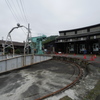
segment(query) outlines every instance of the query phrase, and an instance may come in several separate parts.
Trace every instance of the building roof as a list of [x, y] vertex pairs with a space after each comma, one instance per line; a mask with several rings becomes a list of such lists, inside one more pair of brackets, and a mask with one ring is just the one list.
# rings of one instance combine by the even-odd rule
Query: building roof
[[65, 36], [60, 36], [55, 39], [67, 38], [71, 38], [80, 37], [90, 36], [100, 34], [100, 31], [99, 31], [97, 32], [93, 33], [95, 32], [90, 32], [82, 34], [78, 34]]
[[58, 32], [60, 33], [65, 32], [69, 32], [79, 30], [90, 28], [97, 27], [95, 26], [100, 26], [100, 24], [97, 24], [93, 25], [80, 28], [72, 29], [68, 30], [64, 30]]
[[[12, 41], [13, 43], [13, 45], [18, 46], [24, 46], [26, 44], [22, 42], [18, 42]], [[5, 43], [5, 40], [0, 40], [0, 44], [1, 44]], [[8, 41], [8, 45], [10, 42], [11, 41]]]

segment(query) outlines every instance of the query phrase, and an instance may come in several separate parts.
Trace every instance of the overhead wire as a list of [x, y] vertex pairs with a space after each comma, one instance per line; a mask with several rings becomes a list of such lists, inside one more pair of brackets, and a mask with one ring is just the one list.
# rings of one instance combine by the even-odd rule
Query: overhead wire
[[19, 1], [20, 0], [16, 0], [17, 3], [16, 3], [19, 9], [21, 16], [21, 17], [24, 22], [26, 22], [23, 12], [22, 7]]
[[[19, 0], [17, 0], [17, 4], [22, 15], [23, 21], [25, 21], [28, 25], [28, 22], [25, 14], [23, 5], [21, 0], [20, 1], [19, 3]], [[25, 34], [26, 36], [26, 34], [22, 27], [21, 28], [21, 29]]]
[[19, 7], [15, 4], [17, 4], [16, 1], [17, 0], [12, 0], [11, 3], [11, 5], [14, 11], [15, 11], [15, 14], [18, 18], [20, 23], [23, 19], [20, 12]]
[[15, 13], [13, 9], [8, 0], [5, 0], [6, 3], [13, 16], [17, 23], [18, 23], [18, 19], [16, 15], [13, 13]]
[[[15, 2], [14, 4], [13, 0], [10, 2], [9, 0], [5, 0], [6, 3], [12, 14], [17, 23], [20, 22], [19, 17], [23, 19], [22, 20], [26, 22], [27, 23], [28, 23], [25, 13], [23, 5], [21, 0], [20, 1], [19, 3], [18, 0], [17, 1], [17, 5], [19, 9], [20, 13], [22, 16], [22, 17], [16, 14], [16, 10], [17, 12], [18, 10], [16, 7]], [[25, 33], [24, 31], [21, 27], [21, 30]], [[12, 5], [13, 3], [13, 7]], [[11, 2], [12, 2], [12, 3], [11, 4]], [[25, 35], [26, 35], [27, 34], [25, 34]]]
[[26, 15], [23, 4], [21, 0], [20, 0], [20, 4], [21, 4], [24, 16], [27, 23], [28, 23], [28, 21]]
[[[22, 1], [20, 0], [20, 3], [19, 0], [15, 0], [17, 1], [17, 4], [19, 8], [20, 12], [22, 16], [22, 20], [25, 21], [28, 25], [28, 23], [24, 10], [22, 3]], [[22, 27], [21, 28], [21, 29], [25, 34], [26, 36], [26, 34]]]

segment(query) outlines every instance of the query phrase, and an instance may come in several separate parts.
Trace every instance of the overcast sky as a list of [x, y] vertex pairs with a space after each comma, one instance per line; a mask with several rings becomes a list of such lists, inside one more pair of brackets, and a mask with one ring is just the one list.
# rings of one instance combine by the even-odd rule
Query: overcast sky
[[[59, 35], [59, 31], [63, 30], [67, 30], [72, 29], [79, 28], [96, 24], [100, 23], [100, 0], [0, 0], [0, 40], [1, 40], [3, 36], [4, 41], [5, 40], [9, 31], [14, 27], [15, 27], [17, 23], [19, 23], [27, 27], [27, 23], [30, 23], [30, 25], [33, 38], [35, 36], [38, 36], [44, 34], [48, 36], [53, 35]], [[11, 34], [13, 42], [14, 41], [25, 41], [27, 34], [27, 30], [23, 28], [24, 32], [23, 33], [22, 29], [15, 29]], [[21, 4], [22, 1], [22, 6]]]

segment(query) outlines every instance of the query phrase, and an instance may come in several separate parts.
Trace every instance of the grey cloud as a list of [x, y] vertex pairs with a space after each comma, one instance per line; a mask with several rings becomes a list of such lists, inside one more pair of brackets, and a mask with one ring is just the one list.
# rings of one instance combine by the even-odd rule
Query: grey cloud
[[[99, 3], [100, 5], [100, 0], [22, 0], [25, 8], [25, 11], [27, 19], [31, 26], [32, 32], [33, 32], [32, 34], [33, 36], [37, 36], [39, 33], [43, 33], [46, 35], [58, 35], [58, 33], [60, 30], [64, 30], [77, 28], [91, 25], [100, 23], [100, 8]], [[17, 23], [15, 19], [11, 13], [5, 2], [5, 0], [0, 0], [0, 14], [1, 12], [0, 19], [0, 40], [2, 37], [6, 37], [7, 33], [12, 27], [16, 26]], [[21, 41], [25, 40], [26, 37], [24, 33], [20, 30], [14, 32], [13, 36], [13, 39], [17, 41]], [[21, 21], [21, 14], [17, 13], [19, 15], [17, 15], [20, 20], [19, 23], [24, 25], [27, 26], [26, 21], [25, 23], [22, 19]], [[20, 35], [21, 33], [23, 37], [19, 37]], [[15, 36], [14, 34], [18, 34], [18, 36]], [[10, 2], [12, 1], [10, 0], [9, 0]], [[17, 5], [16, 6], [17, 8]]]

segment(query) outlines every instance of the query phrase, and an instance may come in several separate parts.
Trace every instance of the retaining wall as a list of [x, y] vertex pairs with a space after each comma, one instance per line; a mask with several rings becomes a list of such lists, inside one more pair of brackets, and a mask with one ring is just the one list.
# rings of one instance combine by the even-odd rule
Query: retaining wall
[[38, 56], [28, 55], [24, 56], [20, 55], [22, 56], [12, 57], [14, 58], [9, 58], [2, 60], [0, 60], [0, 73], [6, 72], [9, 71], [20, 68], [34, 64], [42, 62], [48, 60], [52, 59], [53, 58], [49, 56], [45, 56], [41, 55], [43, 56], [37, 55]]
[[68, 62], [72, 62], [78, 64], [79, 66], [83, 68], [88, 72], [90, 71], [90, 67], [89, 67], [91, 63], [88, 61], [83, 59], [70, 57], [60, 56], [53, 56], [53, 59], [58, 60], [60, 60]]

